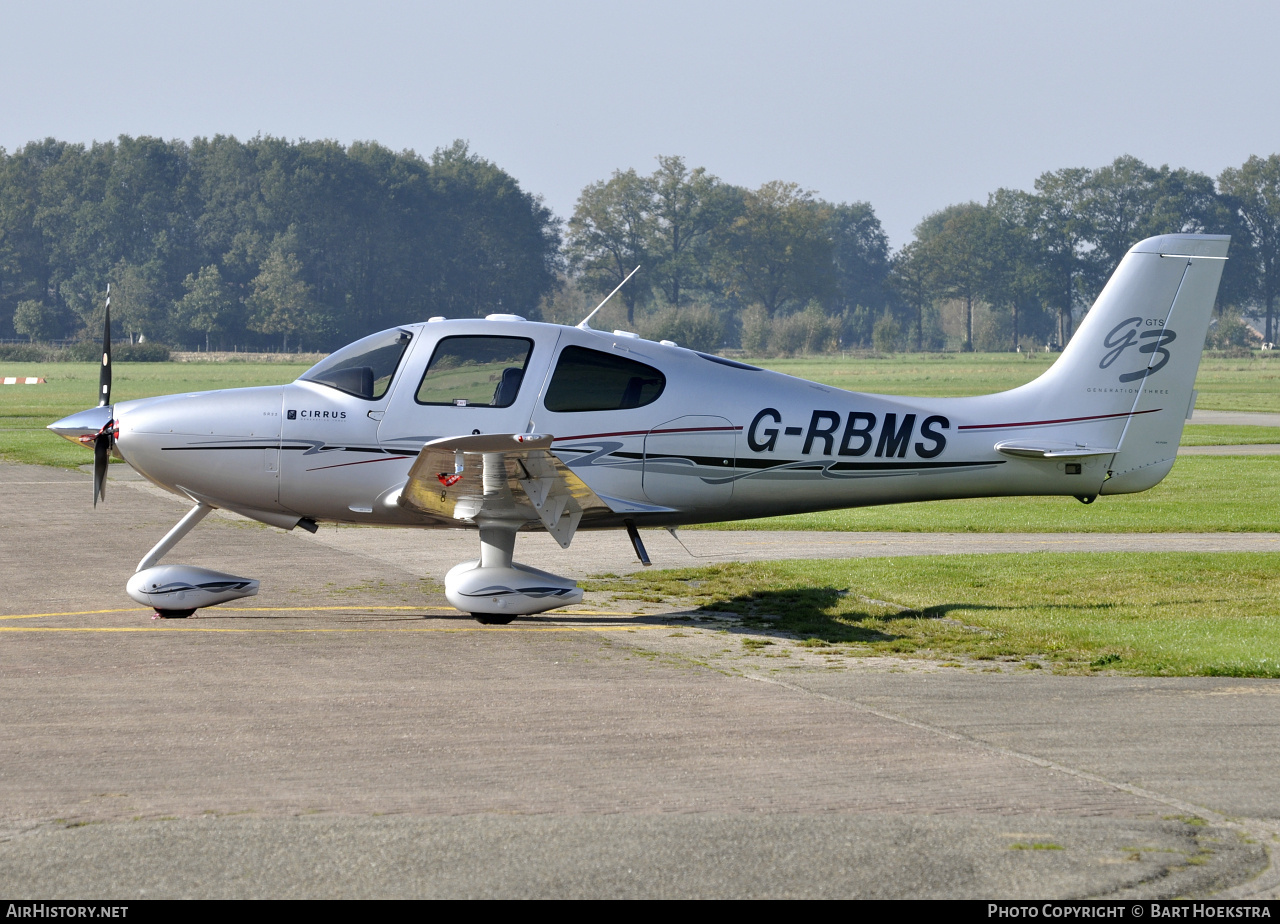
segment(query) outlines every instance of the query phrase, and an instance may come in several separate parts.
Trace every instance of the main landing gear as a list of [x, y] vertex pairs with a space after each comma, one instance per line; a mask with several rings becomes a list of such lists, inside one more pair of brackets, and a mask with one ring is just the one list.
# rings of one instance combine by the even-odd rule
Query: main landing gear
[[483, 613], [471, 613], [472, 617], [479, 623], [483, 625], [506, 625], [511, 623], [517, 617], [514, 615], [499, 615]]
[[461, 611], [470, 613], [479, 623], [487, 625], [506, 625], [520, 615], [529, 615], [581, 602], [584, 593], [573, 580], [513, 562], [514, 545], [519, 524], [511, 521], [485, 520], [478, 523], [481, 543], [481, 555], [479, 559], [461, 563], [450, 570], [445, 576], [445, 593], [449, 603]]

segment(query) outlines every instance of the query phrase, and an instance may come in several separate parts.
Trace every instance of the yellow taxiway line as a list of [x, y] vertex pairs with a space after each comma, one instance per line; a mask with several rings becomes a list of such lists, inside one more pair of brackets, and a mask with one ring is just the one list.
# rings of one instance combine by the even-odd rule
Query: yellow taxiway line
[[299, 627], [277, 628], [229, 628], [195, 625], [165, 625], [122, 627], [58, 627], [36, 626], [0, 626], [0, 633], [36, 632], [99, 633], [127, 632], [170, 632], [245, 633], [355, 633], [440, 632], [447, 633], [503, 631], [514, 632], [624, 632], [674, 628], [670, 625], [599, 625], [595, 626], [539, 625], [526, 625], [486, 626], [478, 624], [467, 626], [443, 627], [371, 628], [309, 628]]
[[[92, 626], [70, 627], [30, 626], [0, 626], [0, 632], [140, 632], [175, 631], [241, 634], [246, 633], [373, 633], [406, 632], [440, 632], [451, 633], [485, 631], [547, 632], [605, 632], [632, 631], [669, 628], [665, 625], [637, 625], [631, 624], [588, 626], [523, 624], [502, 626], [467, 625], [459, 626], [339, 627], [219, 627], [203, 624], [198, 619], [139, 626]], [[400, 606], [328, 606], [302, 607], [220, 607], [220, 612], [255, 613], [300, 612], [344, 612], [354, 614], [377, 612], [414, 612], [426, 615], [463, 615], [453, 608]], [[144, 607], [6, 615], [0, 616], [0, 620], [10, 620], [148, 612]], [[564, 612], [563, 617], [619, 617], [636, 615], [613, 612], [580, 610]]]
[[[355, 613], [393, 611], [405, 611], [438, 614], [462, 614], [451, 607], [377, 606], [310, 606], [288, 607], [230, 607], [220, 606], [216, 612], [268, 613], [273, 612], [311, 612], [334, 611]], [[11, 620], [66, 616], [94, 615], [120, 613], [147, 613], [149, 608], [129, 608], [5, 615], [0, 615], [0, 620]], [[569, 610], [562, 615], [569, 616], [619, 616], [638, 615], [609, 611], [594, 611]]]
[[124, 609], [107, 609], [87, 611], [56, 612], [0, 616], [0, 619], [26, 619], [59, 616], [96, 615], [101, 614], [135, 612], [146, 612], [142, 608], [126, 608]]

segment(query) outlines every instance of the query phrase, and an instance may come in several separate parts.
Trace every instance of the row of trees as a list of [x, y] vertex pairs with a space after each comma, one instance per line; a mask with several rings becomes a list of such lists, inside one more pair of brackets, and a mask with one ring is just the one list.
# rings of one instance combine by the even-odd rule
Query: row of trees
[[955, 204], [923, 219], [912, 241], [894, 254], [870, 203], [829, 203], [792, 183], [769, 182], [756, 189], [733, 186], [675, 156], [659, 157], [651, 175], [627, 169], [585, 188], [566, 227], [504, 171], [457, 143], [426, 158], [369, 144], [218, 138], [186, 142], [127, 137], [88, 147], [47, 140], [0, 157], [0, 335], [46, 340], [95, 334], [100, 328], [102, 292], [111, 281], [117, 331], [178, 345], [332, 348], [373, 330], [434, 315], [465, 317], [499, 311], [574, 323], [639, 264], [644, 268], [618, 295], [619, 324], [692, 346], [790, 352], [873, 345], [882, 349], [1011, 349], [1052, 340], [1064, 341], [1127, 249], [1145, 236], [1180, 231], [1228, 233], [1234, 236], [1218, 306], [1261, 316], [1268, 341], [1277, 339], [1276, 299], [1280, 280], [1280, 155], [1253, 158], [1217, 177], [1122, 157], [1100, 169], [1073, 168], [1044, 173], [1031, 191], [999, 189], [986, 202]]
[[[647, 177], [628, 170], [584, 189], [568, 228], [568, 265], [578, 284], [597, 294], [608, 291], [638, 262], [647, 266], [646, 280], [623, 289], [628, 321], [657, 333], [687, 329], [700, 312], [721, 316], [720, 325], [701, 323], [701, 330], [735, 336], [746, 348], [808, 349], [847, 345], [926, 349], [952, 344], [964, 349], [1009, 349], [1069, 339], [1075, 320], [1090, 305], [1128, 248], [1148, 235], [1177, 232], [1227, 233], [1233, 236], [1232, 258], [1224, 276], [1218, 308], [1255, 313], [1264, 320], [1267, 340], [1276, 338], [1276, 295], [1280, 253], [1280, 155], [1224, 171], [1217, 180], [1190, 170], [1151, 167], [1130, 156], [1098, 169], [1072, 168], [1042, 174], [1032, 192], [1000, 188], [983, 203], [955, 204], [923, 219], [912, 241], [893, 255], [869, 203], [829, 205], [792, 184], [768, 183], [756, 191], [730, 186], [674, 157], [659, 158], [659, 170]], [[650, 314], [637, 320], [636, 311], [647, 306]]]
[[0, 156], [0, 337], [21, 333], [41, 340], [100, 331], [103, 292], [111, 281], [117, 331], [176, 344], [334, 347], [369, 331], [433, 315], [465, 316], [497, 311], [532, 313], [555, 284], [561, 259], [559, 224], [537, 198], [523, 191], [512, 177], [459, 142], [426, 158], [369, 143], [297, 142], [261, 137], [245, 142], [222, 136], [190, 142], [128, 137], [88, 147], [46, 140]]
[[794, 184], [774, 180], [753, 191], [722, 182], [702, 168], [689, 169], [681, 157], [658, 157], [658, 169], [647, 177], [628, 169], [584, 189], [568, 224], [567, 259], [571, 278], [592, 292], [606, 292], [617, 286], [636, 265], [645, 271], [620, 291], [628, 324], [635, 326], [637, 309], [663, 312], [677, 324], [677, 312], [698, 307], [736, 313], [755, 307], [771, 320], [816, 302], [833, 314], [860, 311], [869, 318], [887, 304], [884, 284], [890, 265], [888, 240], [870, 203], [830, 204]]
[[963, 340], [966, 349], [974, 346], [974, 305], [983, 304], [989, 312], [989, 328], [1012, 350], [1027, 336], [1068, 340], [1074, 319], [1091, 304], [1124, 254], [1137, 241], [1156, 234], [1179, 232], [1227, 233], [1234, 239], [1219, 298], [1219, 309], [1254, 310], [1265, 319], [1267, 340], [1275, 334], [1275, 246], [1267, 242], [1280, 228], [1280, 157], [1252, 158], [1241, 168], [1224, 171], [1217, 181], [1193, 171], [1151, 167], [1129, 156], [1097, 170], [1074, 168], [1042, 174], [1033, 192], [999, 189], [984, 204], [969, 203], [952, 206], [927, 217], [916, 229], [914, 240], [895, 255], [887, 284], [898, 296], [896, 308], [914, 330], [915, 346], [924, 343], [925, 318], [939, 297], [963, 301], [965, 320]]

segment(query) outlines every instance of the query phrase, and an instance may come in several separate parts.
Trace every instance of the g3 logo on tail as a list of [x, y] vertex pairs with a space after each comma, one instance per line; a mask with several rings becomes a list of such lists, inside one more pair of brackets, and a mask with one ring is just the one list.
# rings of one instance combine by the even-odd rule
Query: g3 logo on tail
[[[1149, 342], [1141, 344], [1138, 349], [1140, 353], [1147, 354], [1159, 353], [1159, 359], [1153, 364], [1139, 370], [1120, 374], [1119, 381], [1123, 383], [1138, 381], [1161, 370], [1169, 362], [1170, 352], [1164, 347], [1176, 339], [1175, 332], [1163, 327], [1162, 319], [1146, 319], [1134, 317], [1121, 322], [1110, 331], [1102, 344], [1109, 349], [1099, 364], [1099, 369], [1107, 369], [1121, 356], [1126, 349], [1140, 339], [1154, 338]], [[1155, 329], [1138, 332], [1145, 325]]]

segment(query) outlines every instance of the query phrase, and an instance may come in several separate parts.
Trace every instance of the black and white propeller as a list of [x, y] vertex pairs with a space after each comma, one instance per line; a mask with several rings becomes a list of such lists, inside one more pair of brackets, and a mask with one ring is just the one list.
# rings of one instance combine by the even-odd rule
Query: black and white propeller
[[99, 387], [99, 408], [106, 408], [110, 416], [94, 438], [94, 506], [101, 499], [105, 500], [105, 486], [110, 454], [113, 448], [116, 430], [111, 401], [112, 368], [111, 364], [110, 301], [110, 285], [108, 282], [107, 291]]

